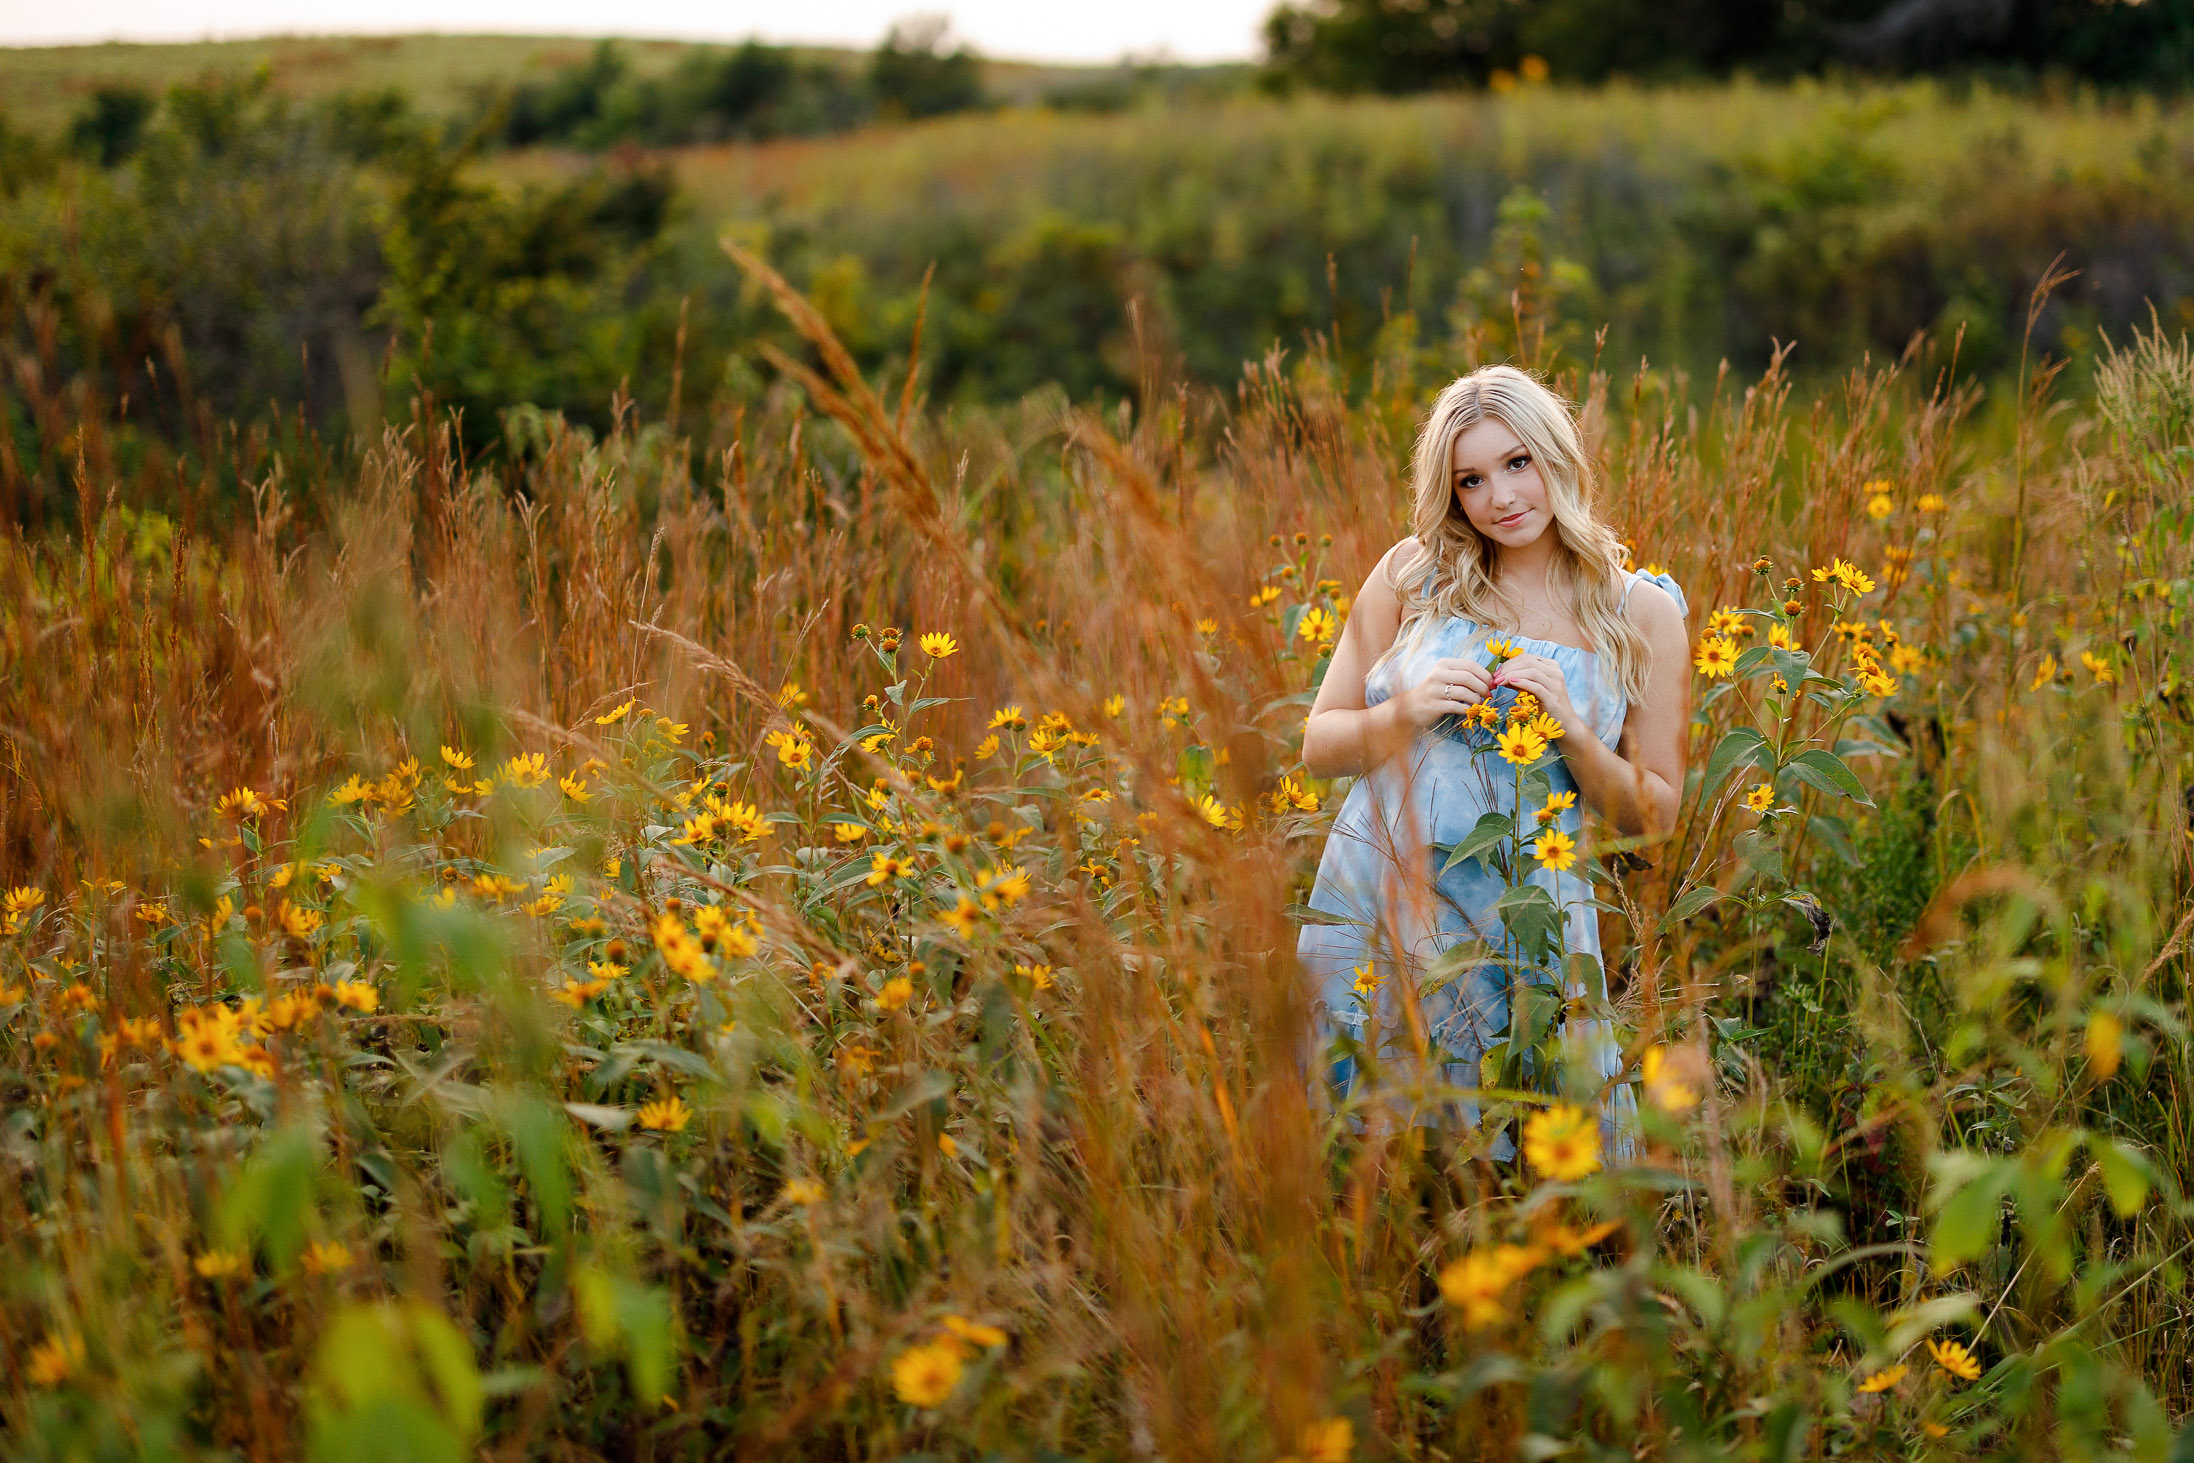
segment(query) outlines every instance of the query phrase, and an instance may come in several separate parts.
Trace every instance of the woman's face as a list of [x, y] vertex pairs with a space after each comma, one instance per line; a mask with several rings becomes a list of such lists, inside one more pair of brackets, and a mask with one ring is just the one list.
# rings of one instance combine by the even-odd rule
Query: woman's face
[[1471, 524], [1490, 541], [1506, 548], [1521, 548], [1536, 542], [1552, 523], [1545, 484], [1536, 459], [1513, 430], [1497, 418], [1487, 417], [1458, 435], [1453, 448], [1451, 482], [1456, 499]]

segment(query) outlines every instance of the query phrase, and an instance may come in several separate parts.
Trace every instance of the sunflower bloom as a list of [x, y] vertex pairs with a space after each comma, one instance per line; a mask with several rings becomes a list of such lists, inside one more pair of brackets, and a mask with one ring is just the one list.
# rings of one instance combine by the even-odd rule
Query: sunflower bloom
[[1562, 1183], [1584, 1177], [1602, 1167], [1597, 1126], [1589, 1114], [1573, 1104], [1558, 1103], [1527, 1119], [1524, 1129], [1524, 1151], [1532, 1166], [1548, 1178]]
[[1547, 740], [1543, 734], [1530, 725], [1517, 726], [1512, 725], [1499, 733], [1497, 741], [1501, 758], [1517, 768], [1526, 768], [1537, 762], [1547, 749]]
[[949, 1341], [941, 1340], [910, 1347], [894, 1359], [891, 1368], [892, 1388], [900, 1401], [916, 1407], [933, 1408], [947, 1400], [958, 1385], [965, 1367], [959, 1348]]
[[1909, 1373], [1909, 1366], [1899, 1363], [1869, 1375], [1857, 1385], [1857, 1391], [1863, 1394], [1877, 1394], [1891, 1389]]
[[1533, 846], [1533, 855], [1542, 867], [1558, 872], [1567, 871], [1576, 861], [1576, 841], [1558, 828], [1551, 828], [1538, 838]]
[[1354, 1440], [1352, 1422], [1344, 1417], [1332, 1417], [1313, 1422], [1303, 1430], [1299, 1444], [1299, 1455], [1305, 1463], [1348, 1463], [1352, 1457]]
[[1298, 625], [1297, 634], [1300, 639], [1321, 645], [1331, 642], [1339, 628], [1336, 619], [1330, 612], [1322, 608], [1312, 608], [1305, 613]]
[[1699, 1104], [1705, 1077], [1704, 1064], [1695, 1049], [1668, 1046], [1664, 1044], [1649, 1048], [1642, 1061], [1641, 1072], [1645, 1093], [1649, 1101], [1669, 1113], [1685, 1112]]
[[1976, 1357], [1965, 1345], [1954, 1340], [1940, 1342], [1929, 1340], [1928, 1345], [1938, 1367], [1957, 1379], [1970, 1382], [1979, 1379], [1982, 1370]]
[[1733, 641], [1718, 636], [1707, 636], [1700, 641], [1694, 662], [1696, 670], [1707, 677], [1717, 679], [1730, 675], [1736, 667], [1737, 650]]
[[1773, 805], [1773, 789], [1770, 783], [1757, 784], [1745, 794], [1744, 800], [1748, 808], [1755, 812], [1764, 813]]
[[1509, 1314], [1506, 1296], [1512, 1285], [1538, 1265], [1544, 1255], [1534, 1247], [1504, 1244], [1467, 1254], [1440, 1270], [1437, 1279], [1443, 1298], [1462, 1310], [1465, 1327], [1475, 1330], [1501, 1323]]
[[694, 1114], [675, 1093], [666, 1098], [648, 1102], [640, 1108], [637, 1119], [639, 1126], [652, 1131], [680, 1132], [685, 1128]]
[[959, 651], [960, 647], [951, 634], [942, 632], [930, 632], [920, 636], [918, 643], [925, 654], [934, 661], [950, 657]]

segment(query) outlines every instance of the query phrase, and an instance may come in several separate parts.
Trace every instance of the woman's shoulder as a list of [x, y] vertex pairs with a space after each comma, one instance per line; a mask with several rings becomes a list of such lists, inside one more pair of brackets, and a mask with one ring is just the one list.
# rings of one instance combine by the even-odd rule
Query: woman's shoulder
[[1654, 569], [1626, 571], [1626, 611], [1643, 629], [1679, 629], [1688, 615], [1688, 605], [1680, 585], [1670, 574]]

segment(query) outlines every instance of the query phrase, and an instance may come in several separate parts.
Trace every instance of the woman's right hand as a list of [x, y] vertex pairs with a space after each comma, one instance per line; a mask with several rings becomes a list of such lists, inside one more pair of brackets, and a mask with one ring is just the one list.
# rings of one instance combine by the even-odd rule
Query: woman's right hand
[[1445, 658], [1434, 662], [1427, 676], [1395, 697], [1399, 716], [1415, 729], [1427, 728], [1444, 717], [1461, 714], [1488, 696], [1492, 688], [1490, 673], [1486, 667], [1472, 660], [1460, 658]]

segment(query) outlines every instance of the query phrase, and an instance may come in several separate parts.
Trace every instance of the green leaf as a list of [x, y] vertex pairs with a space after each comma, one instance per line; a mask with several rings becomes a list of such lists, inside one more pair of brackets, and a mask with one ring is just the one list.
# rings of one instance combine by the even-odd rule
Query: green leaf
[[2112, 1206], [2121, 1218], [2128, 1218], [2137, 1213], [2146, 1200], [2151, 1180], [2151, 1169], [2146, 1156], [2114, 1139], [2097, 1139], [2090, 1142], [2090, 1154], [2099, 1169]]
[[1946, 1270], [1982, 1254], [1996, 1243], [2000, 1232], [2002, 1201], [2014, 1177], [2011, 1164], [1960, 1154], [1955, 1165], [1947, 1165], [1944, 1187], [1949, 1194], [1940, 1207], [1932, 1237], [1932, 1264], [1939, 1270]]
[[1751, 829], [1739, 834], [1732, 844], [1742, 863], [1770, 879], [1777, 880], [1783, 879], [1783, 852], [1773, 837], [1758, 829]]
[[1547, 890], [1537, 885], [1528, 884], [1509, 888], [1493, 906], [1507, 931], [1514, 939], [1526, 964], [1535, 965], [1543, 962], [1550, 946], [1563, 924], [1563, 912]]
[[1747, 761], [1756, 761], [1767, 747], [1766, 737], [1751, 727], [1737, 727], [1725, 734], [1710, 757], [1702, 783], [1702, 796], [1711, 795], [1731, 770]]
[[1552, 1028], [1564, 1005], [1562, 993], [1554, 986], [1520, 982], [1512, 987], [1509, 1044], [1511, 1051], [1520, 1053], [1537, 1047]]
[[1299, 923], [1317, 925], [1368, 927], [1368, 922], [1352, 917], [1321, 910], [1306, 904], [1290, 904], [1286, 910], [1287, 915]]
[[1786, 769], [1802, 781], [1828, 794], [1849, 797], [1864, 806], [1874, 806], [1861, 783], [1841, 759], [1824, 749], [1811, 748], [1799, 753], [1786, 764]]
[[1495, 811], [1483, 813], [1468, 835], [1455, 845], [1439, 871], [1443, 874], [1470, 859], [1477, 859], [1492, 873], [1497, 872], [1487, 855], [1513, 836], [1516, 824], [1513, 816]]
[[238, 1247], [258, 1238], [272, 1267], [284, 1269], [302, 1246], [311, 1207], [311, 1190], [320, 1155], [318, 1138], [304, 1126], [291, 1126], [267, 1138], [244, 1165], [220, 1207], [216, 1228], [225, 1246]]
[[544, 1227], [551, 1234], [561, 1233], [568, 1224], [571, 1200], [566, 1145], [569, 1129], [563, 1113], [536, 1094], [523, 1091], [505, 1091], [498, 1105], [500, 1118], [510, 1139]]
[[1728, 895], [1723, 890], [1710, 886], [1700, 886], [1683, 895], [1669, 910], [1667, 918], [1672, 921], [1679, 921], [1691, 918]]
[[1857, 869], [1863, 861], [1851, 840], [1849, 825], [1843, 818], [1830, 814], [1817, 814], [1808, 819], [1808, 828], [1816, 838], [1848, 867]]

